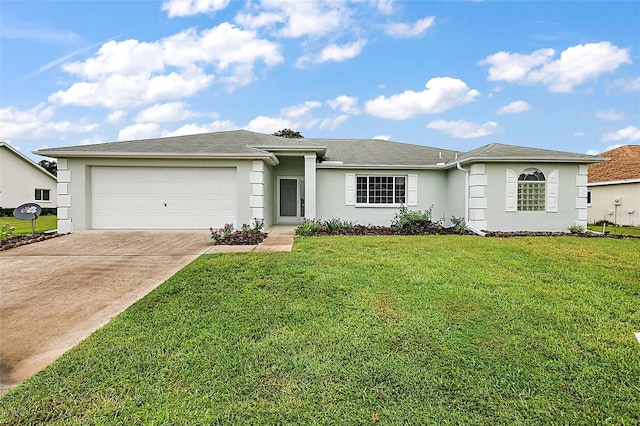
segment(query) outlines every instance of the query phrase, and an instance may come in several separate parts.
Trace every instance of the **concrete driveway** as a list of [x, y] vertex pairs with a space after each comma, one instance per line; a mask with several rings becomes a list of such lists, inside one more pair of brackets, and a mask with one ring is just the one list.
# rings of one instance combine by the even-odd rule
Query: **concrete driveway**
[[212, 247], [208, 232], [204, 231], [88, 231], [64, 236], [13, 249], [0, 253], [0, 395], [48, 365], [58, 357], [171, 276], [187, 264]]

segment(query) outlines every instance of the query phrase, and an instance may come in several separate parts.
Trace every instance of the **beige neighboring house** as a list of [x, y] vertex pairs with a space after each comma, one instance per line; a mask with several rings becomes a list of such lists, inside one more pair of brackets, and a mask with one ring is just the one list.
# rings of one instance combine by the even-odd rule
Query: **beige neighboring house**
[[604, 219], [620, 225], [640, 226], [640, 145], [625, 145], [600, 154], [600, 156], [610, 158], [610, 161], [590, 165], [588, 172], [588, 222], [592, 223]]
[[7, 143], [0, 141], [0, 208], [14, 208], [25, 203], [34, 202], [45, 208], [57, 208], [57, 178]]

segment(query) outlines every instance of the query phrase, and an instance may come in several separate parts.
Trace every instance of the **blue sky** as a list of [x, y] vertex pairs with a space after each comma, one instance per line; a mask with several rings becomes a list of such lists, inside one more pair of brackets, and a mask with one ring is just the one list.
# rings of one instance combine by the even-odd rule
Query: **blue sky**
[[615, 146], [640, 143], [640, 1], [401, 1], [397, 0], [321, 1], [270, 0], [254, 1], [202, 0], [135, 1], [0, 1], [0, 137], [36, 160], [30, 151], [42, 148], [239, 129], [269, 133], [285, 128], [297, 130], [307, 137], [350, 138], [380, 138], [463, 151], [494, 142], [584, 153], [598, 153]]

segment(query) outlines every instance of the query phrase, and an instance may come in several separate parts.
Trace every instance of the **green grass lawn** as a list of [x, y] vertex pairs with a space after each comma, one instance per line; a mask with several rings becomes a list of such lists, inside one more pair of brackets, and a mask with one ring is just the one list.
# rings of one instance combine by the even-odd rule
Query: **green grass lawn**
[[[0, 227], [7, 224], [16, 228], [13, 233], [14, 235], [31, 234], [32, 230], [32, 224], [31, 220], [20, 220], [13, 217], [0, 217]], [[42, 233], [46, 231], [57, 229], [57, 216], [41, 216], [37, 218], [36, 225], [36, 233]]]
[[[619, 227], [617, 226], [608, 226], [604, 229], [614, 235], [621, 235], [640, 236], [640, 228], [636, 227], [624, 226]], [[599, 232], [603, 232], [603, 227], [594, 225], [587, 225], [588, 229], [594, 231]]]
[[391, 237], [321, 237], [297, 238], [293, 253], [242, 253], [202, 256], [47, 368], [0, 399], [0, 424], [25, 424], [47, 422], [54, 424], [369, 424], [485, 424], [490, 425], [571, 424], [636, 424], [640, 423], [640, 345], [633, 334], [640, 331], [640, 240], [557, 238], [485, 238], [469, 236]]

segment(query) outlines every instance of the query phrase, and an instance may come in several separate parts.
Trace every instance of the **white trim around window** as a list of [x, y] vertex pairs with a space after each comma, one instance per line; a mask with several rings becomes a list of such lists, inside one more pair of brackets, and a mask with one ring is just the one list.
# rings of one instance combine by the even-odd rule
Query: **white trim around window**
[[417, 206], [417, 175], [363, 174], [347, 173], [345, 176], [345, 205], [350, 205], [360, 207], [396, 207], [402, 205], [413, 206]]
[[34, 196], [35, 201], [48, 202], [52, 201], [51, 200], [51, 189], [35, 188], [34, 195]]

